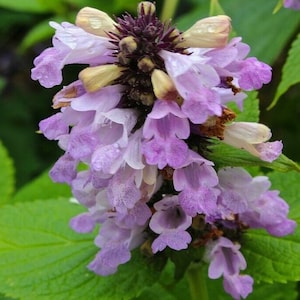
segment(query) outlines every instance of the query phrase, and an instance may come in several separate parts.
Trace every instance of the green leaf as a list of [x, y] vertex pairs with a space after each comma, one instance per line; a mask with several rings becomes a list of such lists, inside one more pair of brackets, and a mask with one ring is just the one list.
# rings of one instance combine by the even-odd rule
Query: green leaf
[[[26, 34], [21, 43], [19, 47], [21, 51], [24, 51], [31, 47], [35, 44], [49, 38], [54, 35], [54, 30], [49, 24], [50, 19], [47, 19], [36, 25], [30, 30]], [[64, 20], [62, 19], [64, 18], [55, 17], [51, 18], [51, 20], [52, 21], [60, 22]]]
[[224, 15], [225, 13], [223, 9], [218, 0], [211, 0], [210, 3], [210, 10], [209, 15], [211, 16], [220, 15]]
[[247, 268], [245, 272], [255, 278], [255, 280], [271, 283], [276, 282], [286, 283], [288, 281], [300, 281], [300, 231], [299, 226], [295, 233], [286, 237], [280, 238], [274, 237], [261, 230], [250, 230], [243, 236], [242, 247], [242, 251], [247, 262]]
[[237, 115], [236, 119], [234, 121], [238, 122], [242, 121], [253, 122], [258, 122], [259, 120], [259, 101], [257, 97], [257, 93], [256, 91], [252, 91], [247, 94], [247, 98], [244, 100], [243, 105], [243, 110], [241, 111], [238, 109], [236, 103], [230, 103], [230, 105], [227, 106], [234, 111]]
[[271, 108], [275, 106], [281, 96], [292, 86], [300, 82], [300, 58], [299, 54], [300, 50], [300, 34], [298, 34], [298, 35], [294, 42], [293, 42], [289, 51], [287, 59], [283, 67], [282, 74], [282, 78], [277, 88], [275, 96], [272, 102], [268, 108], [270, 109]]
[[26, 300], [36, 299], [41, 300], [65, 300], [84, 299], [95, 300], [130, 299], [140, 295], [143, 289], [154, 284], [159, 279], [159, 273], [150, 265], [146, 264], [144, 259], [137, 250], [133, 255], [130, 262], [119, 267], [119, 272], [115, 275], [104, 277], [98, 276], [88, 270], [86, 266], [94, 257], [99, 249], [93, 244], [94, 234], [79, 234], [72, 231], [68, 225], [69, 219], [75, 215], [82, 212], [82, 206], [70, 203], [66, 200], [45, 200], [28, 203], [18, 203], [14, 206], [4, 206], [0, 211], [0, 292], [10, 297]]
[[12, 200], [12, 202], [25, 202], [45, 199], [68, 198], [72, 197], [70, 188], [67, 184], [55, 183], [51, 180], [49, 176], [48, 171], [46, 171], [37, 178], [26, 185], [19, 190], [15, 195]]
[[281, 172], [287, 172], [293, 170], [300, 172], [300, 168], [298, 164], [288, 158], [283, 154], [277, 159], [271, 163], [263, 161], [259, 158], [252, 155], [246, 151], [241, 149], [235, 148], [229, 145], [223, 143], [218, 140], [211, 140], [212, 144], [208, 147], [209, 151], [206, 153], [207, 159], [214, 161], [215, 165], [219, 168], [228, 166], [232, 166], [239, 167], [237, 166], [246, 167], [263, 167], [275, 170]]
[[3, 204], [9, 201], [13, 193], [15, 184], [13, 163], [1, 141], [0, 142], [0, 194], [0, 204]]
[[62, 0], [25, 0], [27, 1], [21, 0], [16, 0], [12, 1], [8, 0], [0, 0], [0, 7], [23, 12], [40, 13], [45, 13], [53, 11], [56, 12], [60, 9], [61, 9]]
[[[259, 59], [271, 65], [280, 54], [290, 38], [294, 33], [299, 24], [299, 15], [292, 10], [284, 9], [280, 10], [277, 14], [273, 15], [274, 1], [269, 1], [253, 0], [249, 1], [231, 0], [219, 0], [225, 12], [232, 18], [232, 25], [237, 34], [243, 38], [243, 41], [251, 46], [250, 56], [255, 56]], [[288, 21], [288, 26], [285, 26], [287, 19]], [[245, 17], [245, 13], [247, 13], [247, 17]]]

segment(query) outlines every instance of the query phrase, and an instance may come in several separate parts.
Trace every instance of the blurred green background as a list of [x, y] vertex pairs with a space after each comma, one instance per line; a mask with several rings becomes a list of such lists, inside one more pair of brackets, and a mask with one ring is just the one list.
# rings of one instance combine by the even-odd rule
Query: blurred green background
[[[85, 6], [94, 7], [116, 16], [125, 11], [135, 14], [137, 1], [133, 0], [113, 0], [107, 1], [85, 0], [0, 0], [0, 127], [0, 138], [14, 161], [16, 172], [17, 187], [21, 186], [38, 175], [53, 164], [61, 153], [55, 141], [49, 141], [41, 135], [37, 134], [38, 122], [54, 113], [51, 107], [52, 97], [62, 87], [56, 87], [48, 90], [31, 80], [30, 75], [33, 60], [42, 50], [51, 45], [51, 37], [54, 32], [48, 25], [49, 20], [74, 22], [76, 11]], [[251, 56], [256, 56], [261, 60], [272, 65], [273, 69], [273, 81], [262, 89], [259, 94], [261, 110], [261, 121], [270, 127], [273, 133], [273, 139], [281, 139], [284, 143], [284, 153], [293, 160], [300, 161], [300, 153], [298, 149], [300, 133], [300, 100], [300, 86], [296, 85], [287, 92], [280, 100], [276, 107], [269, 111], [265, 109], [272, 101], [281, 76], [282, 67], [286, 59], [289, 47], [299, 31], [300, 17], [300, 12], [282, 9], [277, 14], [271, 14], [278, 0], [263, 1], [259, 0], [220, 0], [219, 2], [225, 11], [232, 19], [233, 28], [235, 33], [251, 46]], [[174, 15], [173, 20], [180, 30], [185, 30], [197, 20], [209, 15], [209, 0], [186, 0], [165, 2], [156, 0], [158, 14], [162, 13], [172, 15], [172, 5], [177, 3], [177, 7]], [[64, 71], [64, 84], [69, 83], [77, 78], [78, 70], [76, 66], [67, 66]]]

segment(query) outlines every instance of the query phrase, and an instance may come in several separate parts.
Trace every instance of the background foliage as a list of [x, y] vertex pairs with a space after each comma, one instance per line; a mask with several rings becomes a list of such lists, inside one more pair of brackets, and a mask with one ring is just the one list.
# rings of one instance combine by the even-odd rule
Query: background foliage
[[[36, 133], [39, 121], [52, 114], [51, 99], [59, 88], [47, 90], [29, 78], [34, 57], [51, 44], [52, 29], [48, 25], [49, 20], [74, 22], [75, 13], [83, 6], [92, 6], [116, 16], [125, 10], [135, 14], [137, 0], [112, 0], [108, 1], [90, 0], [0, 0], [0, 160], [0, 205], [14, 204], [0, 207], [0, 291], [15, 299], [35, 299], [40, 300], [79, 299], [88, 294], [90, 299], [183, 299], [189, 284], [185, 279], [175, 282], [170, 275], [175, 267], [170, 261], [162, 274], [159, 269], [166, 263], [163, 259], [152, 265], [151, 273], [144, 270], [139, 256], [134, 253], [132, 261], [120, 268], [121, 272], [112, 277], [100, 278], [86, 271], [85, 266], [98, 251], [93, 244], [93, 234], [81, 236], [68, 229], [69, 218], [80, 212], [81, 208], [75, 204], [69, 205], [68, 200], [71, 195], [68, 187], [51, 183], [46, 171], [61, 153], [57, 145]], [[300, 27], [300, 12], [284, 9], [272, 14], [278, 0], [218, 0], [222, 8], [231, 18], [235, 33], [251, 46], [251, 55], [273, 66], [273, 81], [262, 89], [258, 95], [250, 95], [249, 107], [245, 107], [246, 115], [241, 115], [248, 120], [258, 120], [272, 128], [274, 139], [284, 140], [284, 152], [287, 157], [299, 162], [300, 112], [299, 92], [300, 70], [300, 39], [298, 35]], [[278, 240], [270, 237], [259, 231], [249, 232], [245, 237], [245, 255], [248, 262], [259, 259], [260, 265], [249, 265], [247, 271], [257, 279], [254, 292], [248, 299], [298, 299], [297, 282], [300, 278], [299, 257], [294, 255], [300, 252], [300, 236], [299, 228], [295, 236]], [[291, 204], [291, 217], [299, 222], [299, 176], [295, 171], [288, 174], [271, 172], [270, 176], [275, 189], [281, 189], [283, 197]], [[179, 29], [185, 30], [200, 18], [208, 16], [210, 8], [208, 0], [180, 0], [173, 18]], [[221, 281], [208, 281], [208, 287], [212, 292], [211, 299], [230, 299], [221, 292]], [[64, 69], [64, 85], [76, 79], [77, 66]], [[278, 257], [278, 264], [270, 262], [267, 256], [272, 256], [274, 247], [280, 249], [279, 254], [285, 253], [286, 257]], [[279, 172], [287, 164], [291, 169], [290, 160], [273, 168]], [[163, 9], [163, 0], [156, 3], [160, 13]], [[271, 110], [266, 109], [278, 101], [277, 105]], [[220, 151], [233, 151], [227, 148]], [[36, 226], [32, 227], [33, 219]], [[242, 156], [244, 162], [248, 159]]]

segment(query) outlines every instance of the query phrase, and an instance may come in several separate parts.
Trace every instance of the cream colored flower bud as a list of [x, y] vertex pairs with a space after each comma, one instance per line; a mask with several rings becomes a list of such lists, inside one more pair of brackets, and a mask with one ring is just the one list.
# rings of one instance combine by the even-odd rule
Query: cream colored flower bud
[[263, 143], [269, 140], [272, 136], [271, 131], [268, 127], [264, 125], [259, 123], [249, 122], [233, 122], [233, 123], [226, 125], [224, 131], [224, 137], [223, 142], [237, 148], [244, 149], [251, 153], [252, 155], [260, 157], [260, 155], [255, 146], [256, 145]]
[[197, 22], [180, 36], [184, 39], [180, 44], [180, 46], [187, 47], [212, 48], [216, 48], [225, 46], [227, 44], [228, 36], [230, 32], [231, 28], [231, 20], [228, 16], [224, 15], [220, 15], [218, 16], [210, 17], [202, 19]]
[[125, 54], [130, 54], [134, 52], [137, 48], [138, 46], [133, 36], [128, 36], [120, 40], [119, 45], [120, 50]]
[[156, 8], [154, 4], [150, 2], [146, 1], [142, 1], [144, 2], [140, 2], [138, 5], [137, 11], [138, 15], [141, 15], [143, 13], [145, 15], [151, 15], [155, 14]]
[[109, 64], [107, 65], [103, 65], [94, 67], [90, 67], [86, 68], [79, 73], [79, 79], [82, 81], [85, 88], [88, 92], [94, 92], [110, 84], [119, 77], [122, 73], [123, 68], [121, 68], [118, 66], [113, 64]]
[[100, 36], [102, 36], [107, 37], [106, 33], [110, 31], [116, 31], [115, 25], [117, 24], [106, 14], [106, 13], [96, 9], [88, 7], [85, 7], [78, 12], [76, 19], [76, 24], [77, 26], [82, 28], [83, 29], [87, 32]]
[[156, 69], [152, 72], [151, 76], [151, 80], [155, 96], [159, 99], [168, 100], [175, 100], [178, 95], [178, 93], [176, 89], [174, 84], [169, 76], [164, 71], [157, 69]]
[[148, 73], [152, 71], [155, 67], [155, 65], [151, 58], [148, 56], [147, 56], [143, 57], [143, 58], [139, 60], [137, 65], [140, 70], [145, 73]]

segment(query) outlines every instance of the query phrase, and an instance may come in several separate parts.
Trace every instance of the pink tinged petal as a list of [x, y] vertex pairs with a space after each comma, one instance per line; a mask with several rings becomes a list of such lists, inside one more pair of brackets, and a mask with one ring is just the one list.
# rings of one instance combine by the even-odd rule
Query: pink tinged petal
[[258, 152], [261, 159], [268, 162], [271, 162], [275, 160], [281, 155], [282, 151], [283, 145], [282, 141], [276, 141], [272, 142], [268, 142], [256, 145], [255, 144], [255, 148]]
[[77, 172], [76, 168], [77, 168], [78, 161], [74, 159], [74, 158], [67, 154], [65, 154], [59, 158], [49, 172], [50, 177], [54, 182], [65, 183], [71, 184], [72, 180], [76, 178]]
[[50, 140], [54, 139], [58, 139], [60, 135], [68, 134], [69, 130], [69, 128], [68, 124], [66, 124], [62, 118], [63, 114], [61, 113], [56, 113], [56, 114], [46, 119], [42, 120], [39, 124], [39, 128], [46, 138]]
[[228, 276], [224, 276], [223, 285], [225, 291], [229, 294], [230, 294], [234, 299], [239, 300], [241, 296], [244, 300], [253, 290], [253, 285], [254, 281], [252, 277], [248, 275], [244, 275], [234, 274], [236, 275]]
[[116, 272], [119, 265], [125, 263], [129, 261], [131, 257], [131, 253], [125, 245], [121, 244], [110, 244], [112, 245], [107, 245], [103, 248], [98, 253], [95, 258], [88, 266], [89, 269], [99, 275], [106, 276], [112, 274]]
[[256, 58], [252, 57], [248, 58], [242, 62], [242, 69], [240, 73], [239, 80], [239, 84], [242, 89], [247, 90], [260, 89], [264, 83], [265, 84], [266, 84], [270, 82], [272, 75], [272, 71], [271, 67], [264, 63], [259, 61]]
[[71, 219], [69, 224], [71, 228], [75, 231], [79, 233], [88, 233], [93, 231], [96, 224], [92, 217], [91, 217], [89, 213], [83, 213]]
[[174, 231], [176, 230], [172, 231], [165, 232], [159, 235], [153, 242], [151, 248], [152, 246], [153, 253], [164, 250], [167, 246], [173, 249], [178, 251], [183, 249], [187, 249], [188, 248], [188, 244], [190, 243], [192, 239], [189, 233], [185, 231]]

